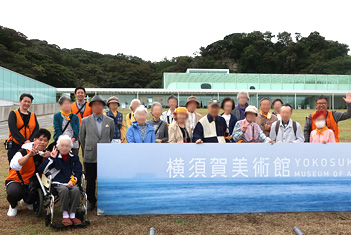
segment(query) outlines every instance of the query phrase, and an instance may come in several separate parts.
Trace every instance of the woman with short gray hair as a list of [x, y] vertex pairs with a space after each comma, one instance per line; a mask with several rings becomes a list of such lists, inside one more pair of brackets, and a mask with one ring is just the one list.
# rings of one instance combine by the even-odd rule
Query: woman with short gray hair
[[151, 114], [154, 117], [146, 122], [148, 123], [154, 127], [155, 131], [156, 139], [156, 143], [167, 143], [168, 141], [168, 127], [167, 123], [161, 120], [160, 118], [162, 114], [162, 105], [158, 102], [154, 102], [151, 106]]
[[239, 91], [237, 95], [237, 99], [238, 103], [234, 110], [232, 112], [239, 122], [239, 120], [241, 120], [245, 119], [245, 111], [248, 106], [248, 103], [250, 99], [249, 93], [245, 91]]
[[128, 128], [127, 135], [127, 139], [128, 143], [155, 143], [156, 141], [156, 137], [155, 135], [153, 126], [146, 122], [148, 117], [148, 110], [143, 106], [145, 105], [140, 105], [134, 112], [134, 114], [136, 121], [132, 123], [132, 125]]

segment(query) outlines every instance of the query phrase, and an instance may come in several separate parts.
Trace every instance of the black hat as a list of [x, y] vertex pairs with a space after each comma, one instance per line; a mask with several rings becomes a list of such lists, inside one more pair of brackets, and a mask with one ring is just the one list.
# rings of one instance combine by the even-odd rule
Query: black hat
[[105, 101], [103, 101], [99, 95], [95, 95], [92, 99], [89, 104], [89, 106], [92, 106], [92, 103], [98, 101], [102, 102], [104, 105], [105, 106], [106, 105]]

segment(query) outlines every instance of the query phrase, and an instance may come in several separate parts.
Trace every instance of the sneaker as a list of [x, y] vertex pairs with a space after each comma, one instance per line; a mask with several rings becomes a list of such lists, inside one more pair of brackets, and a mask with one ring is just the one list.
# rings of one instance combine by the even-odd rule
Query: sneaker
[[17, 215], [18, 204], [15, 208], [10, 207], [12, 206], [10, 204], [9, 209], [7, 213], [7, 214], [9, 217], [13, 217]]
[[25, 202], [24, 201], [22, 198], [20, 201], [20, 203], [22, 206], [26, 206], [29, 210], [33, 210], [33, 204], [28, 204]]

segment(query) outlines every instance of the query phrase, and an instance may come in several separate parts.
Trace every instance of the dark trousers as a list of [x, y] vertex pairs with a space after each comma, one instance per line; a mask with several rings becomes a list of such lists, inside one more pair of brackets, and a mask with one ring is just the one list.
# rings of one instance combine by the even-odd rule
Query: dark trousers
[[22, 199], [28, 204], [32, 204], [34, 200], [33, 196], [27, 192], [26, 191], [26, 184], [24, 187], [21, 183], [14, 181], [10, 181], [6, 186], [7, 195], [7, 199], [13, 209], [14, 208], [17, 206], [17, 202]]
[[85, 170], [87, 183], [86, 190], [87, 198], [90, 203], [96, 203], [96, 198], [95, 194], [96, 188], [97, 170], [97, 163], [84, 163]]
[[15, 143], [11, 149], [8, 149], [8, 154], [7, 152], [8, 156], [8, 162], [10, 163], [13, 157], [18, 151], [20, 148], [21, 150], [21, 146], [16, 144], [15, 146]]

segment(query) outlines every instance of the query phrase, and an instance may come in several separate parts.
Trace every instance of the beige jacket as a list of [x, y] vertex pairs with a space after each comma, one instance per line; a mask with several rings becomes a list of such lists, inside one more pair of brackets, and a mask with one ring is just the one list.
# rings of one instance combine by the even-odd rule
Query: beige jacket
[[[169, 143], [184, 143], [183, 139], [183, 135], [181, 130], [177, 122], [175, 121], [169, 125], [168, 134], [169, 139]], [[190, 139], [191, 142], [192, 140], [192, 133], [190, 127], [188, 123], [186, 123], [185, 127], [189, 135]]]

